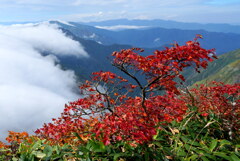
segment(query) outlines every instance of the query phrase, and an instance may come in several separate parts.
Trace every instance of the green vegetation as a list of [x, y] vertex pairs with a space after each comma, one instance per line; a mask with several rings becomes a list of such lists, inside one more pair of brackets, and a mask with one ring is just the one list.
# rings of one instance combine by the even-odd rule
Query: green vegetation
[[200, 73], [196, 73], [190, 70], [184, 72], [184, 75], [187, 77], [186, 82], [191, 85], [196, 83], [197, 81], [197, 84], [202, 83], [208, 83], [212, 81], [221, 81], [221, 82], [233, 84], [234, 83], [239, 83], [240, 81], [240, 49], [234, 51], [226, 53], [218, 57], [218, 59], [210, 63], [209, 64], [207, 68], [208, 69], [203, 70], [202, 69]]
[[204, 79], [200, 81], [196, 82], [196, 84], [201, 84], [210, 82], [215, 81], [219, 81], [230, 84], [240, 82], [240, 59], [229, 64], [222, 68], [221, 69], [220, 71], [213, 75], [211, 75]]

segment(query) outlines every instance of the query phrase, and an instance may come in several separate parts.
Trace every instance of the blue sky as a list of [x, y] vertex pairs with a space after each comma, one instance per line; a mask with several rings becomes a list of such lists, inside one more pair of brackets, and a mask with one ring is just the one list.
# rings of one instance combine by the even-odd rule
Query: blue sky
[[54, 19], [59, 19], [69, 21], [96, 21], [121, 18], [138, 19], [157, 19], [172, 20], [186, 22], [213, 23], [221, 23], [240, 24], [240, 0], [0, 0], [0, 22], [8, 22], [13, 21], [17, 22], [22, 21], [38, 21]]

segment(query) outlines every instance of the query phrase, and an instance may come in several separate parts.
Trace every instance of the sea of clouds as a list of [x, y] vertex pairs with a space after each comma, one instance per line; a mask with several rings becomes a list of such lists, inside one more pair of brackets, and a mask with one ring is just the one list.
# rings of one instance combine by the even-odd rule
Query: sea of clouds
[[[88, 56], [82, 45], [68, 37], [55, 25], [44, 22], [46, 23], [32, 24], [28, 24], [5, 26], [0, 26], [0, 140], [3, 140], [6, 136], [9, 130], [21, 132], [22, 131], [32, 132], [43, 125], [43, 123], [51, 121], [51, 118], [60, 116], [65, 104], [78, 98], [80, 96], [75, 92], [77, 87], [75, 76], [73, 71], [65, 71], [61, 70], [60, 66], [56, 65], [57, 55], [73, 55], [80, 58]], [[47, 52], [54, 53], [54, 55], [42, 56], [40, 52]]]

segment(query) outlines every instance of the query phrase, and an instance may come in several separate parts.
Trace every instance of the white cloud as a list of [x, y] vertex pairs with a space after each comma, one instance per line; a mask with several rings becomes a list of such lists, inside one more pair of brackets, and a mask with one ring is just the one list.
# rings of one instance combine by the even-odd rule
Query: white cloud
[[[60, 0], [50, 0], [46, 1], [40, 0], [0, 0], [0, 3], [18, 4], [23, 5], [61, 5], [70, 4], [68, 3], [72, 1], [70, 0], [61, 0], [61, 2], [58, 1]], [[75, 0], [71, 0], [73, 1]]]
[[125, 17], [130, 18], [130, 16], [127, 11], [123, 10], [119, 10], [121, 11], [113, 11], [103, 12], [103, 11], [88, 13], [84, 13], [72, 14], [59, 17], [59, 18], [63, 19], [67, 21], [75, 21], [79, 22], [80, 21], [84, 22], [95, 21], [107, 20], [112, 19], [116, 19], [127, 18]]
[[126, 3], [126, 0], [93, 0], [89, 1], [83, 0], [75, 0], [72, 4], [73, 6], [88, 5], [102, 5], [100, 6], [104, 5], [102, 6], [108, 5], [120, 3]]
[[48, 22], [44, 22], [46, 23], [36, 24], [12, 25], [12, 26], [5, 27], [1, 27], [0, 29], [0, 33], [4, 34], [11, 37], [15, 38], [22, 42], [29, 44], [34, 48], [41, 51], [50, 51], [56, 54], [62, 55], [66, 54], [70, 54], [73, 55], [80, 57], [81, 56], [88, 56], [81, 45], [77, 42], [71, 39], [66, 37], [62, 32], [61, 30], [58, 30], [58, 26], [48, 24]]
[[[158, 19], [173, 20], [189, 22], [218, 23], [239, 23], [240, 5], [240, 0], [167, 0], [94, 0], [60, 0], [50, 0], [46, 1], [40, 0], [0, 0], [0, 6], [1, 12], [0, 19], [3, 21], [28, 21], [45, 20], [54, 18], [75, 21], [97, 21], [121, 18], [139, 18]], [[120, 14], [123, 9], [127, 13]], [[217, 14], [213, 13], [217, 10]], [[100, 12], [105, 14], [97, 14]], [[212, 17], [210, 20], [208, 16]]]
[[99, 11], [101, 12], [87, 13], [83, 13], [73, 14], [62, 16], [61, 17], [62, 19], [70, 21], [76, 21], [80, 20], [83, 21], [96, 20], [103, 19], [103, 16], [104, 18], [103, 12]]
[[8, 130], [22, 131], [25, 130], [31, 132], [42, 125], [44, 122], [48, 122], [53, 117], [57, 117], [62, 111], [66, 102], [74, 100], [79, 96], [74, 91], [77, 87], [75, 80], [75, 74], [71, 71], [62, 71], [59, 66], [55, 65], [55, 56], [50, 55], [45, 57], [41, 55], [39, 51], [50, 51], [58, 55], [74, 55], [80, 57], [87, 55], [82, 46], [77, 42], [72, 40], [62, 33], [56, 26], [45, 23], [43, 24], [34, 24], [5, 26], [0, 26], [0, 97], [0, 140], [5, 137]]
[[94, 26], [97, 28], [109, 30], [117, 31], [118, 30], [133, 29], [143, 29], [148, 27], [150, 26], [141, 26], [127, 25], [118, 25], [114, 26]]

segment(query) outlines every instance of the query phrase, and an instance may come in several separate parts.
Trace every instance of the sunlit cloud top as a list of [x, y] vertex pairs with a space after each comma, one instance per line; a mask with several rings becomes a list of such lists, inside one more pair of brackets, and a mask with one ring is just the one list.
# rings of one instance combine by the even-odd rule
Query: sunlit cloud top
[[157, 19], [172, 20], [186, 22], [213, 23], [221, 23], [240, 24], [239, 15], [240, 17], [240, 0], [168, 0], [94, 0], [50, 0], [46, 1], [40, 0], [0, 0], [0, 8], [1, 12], [0, 17], [0, 22], [18, 21], [39, 21], [51, 19], [60, 19], [70, 21], [99, 21], [103, 20], [124, 18], [133, 19]]

